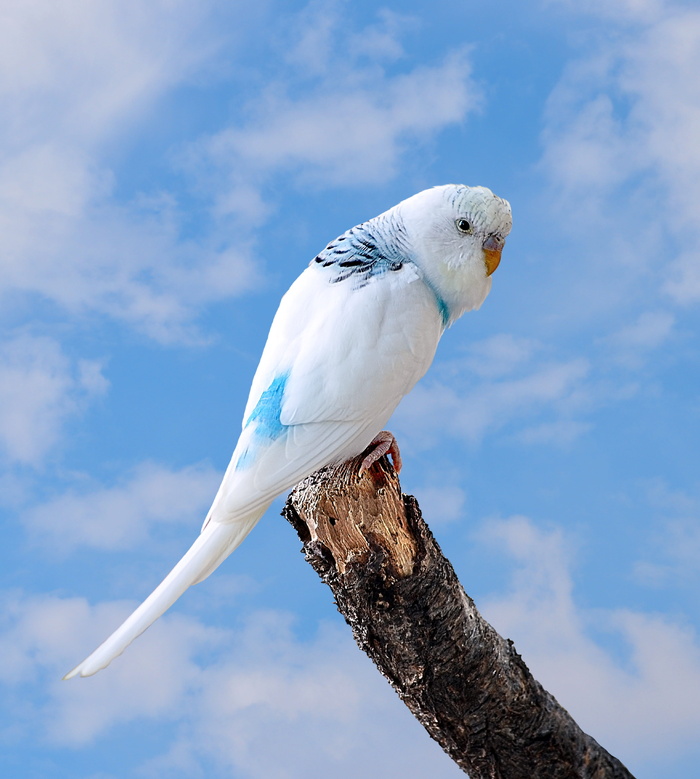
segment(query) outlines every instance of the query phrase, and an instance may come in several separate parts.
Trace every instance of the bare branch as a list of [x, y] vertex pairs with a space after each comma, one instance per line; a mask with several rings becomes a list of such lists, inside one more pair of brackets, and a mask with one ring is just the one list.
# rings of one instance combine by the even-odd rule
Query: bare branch
[[436, 543], [413, 497], [401, 494], [398, 478], [385, 457], [363, 475], [358, 474], [360, 460], [320, 470], [299, 484], [288, 498], [283, 513], [303, 540], [305, 557], [330, 588], [361, 649], [367, 653], [416, 717], [457, 764], [474, 779], [634, 779], [626, 768], [581, 729], [555, 699], [534, 679], [511, 641], [503, 639], [480, 615]]

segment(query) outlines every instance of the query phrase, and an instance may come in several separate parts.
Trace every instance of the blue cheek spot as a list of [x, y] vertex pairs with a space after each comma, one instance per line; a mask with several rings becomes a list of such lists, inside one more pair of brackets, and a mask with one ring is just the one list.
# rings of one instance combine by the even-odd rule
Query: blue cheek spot
[[244, 468], [251, 464], [255, 458], [255, 453], [261, 443], [270, 443], [285, 433], [287, 426], [281, 423], [281, 406], [289, 374], [285, 374], [274, 379], [270, 385], [261, 395], [255, 407], [244, 424], [244, 429], [254, 423], [254, 430], [250, 446], [242, 452], [236, 464], [236, 468]]
[[438, 308], [442, 321], [443, 327], [446, 328], [450, 322], [451, 314], [448, 306], [445, 300], [441, 296], [435, 287], [428, 281], [427, 277], [423, 276], [423, 280], [435, 297], [436, 304]]
[[436, 301], [439, 309], [442, 320], [443, 327], [447, 327], [450, 320], [451, 316], [449, 309], [446, 303], [442, 297], [436, 292], [435, 293]]

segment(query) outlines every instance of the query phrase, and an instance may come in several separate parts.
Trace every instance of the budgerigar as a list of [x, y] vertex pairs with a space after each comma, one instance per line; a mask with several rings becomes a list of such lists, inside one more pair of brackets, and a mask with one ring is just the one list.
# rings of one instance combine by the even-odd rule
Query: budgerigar
[[179, 598], [190, 585], [202, 581], [244, 540], [274, 498], [320, 467], [355, 457], [372, 446], [363, 463], [364, 468], [390, 450], [398, 467], [398, 453], [390, 434], [380, 434], [398, 404], [428, 369], [443, 331], [467, 311], [479, 308], [488, 294], [504, 243], [512, 225], [510, 205], [486, 188], [448, 185], [422, 191], [373, 219], [356, 226], [329, 244], [310, 264], [284, 296], [275, 317], [250, 392], [239, 441], [197, 540], [154, 592], [100, 647], [64, 677], [88, 676], [105, 667]]

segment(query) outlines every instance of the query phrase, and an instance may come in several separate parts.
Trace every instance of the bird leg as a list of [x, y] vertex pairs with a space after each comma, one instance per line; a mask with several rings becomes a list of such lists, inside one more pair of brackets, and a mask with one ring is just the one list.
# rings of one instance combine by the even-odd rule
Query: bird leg
[[402, 462], [398, 444], [393, 434], [388, 431], [381, 431], [371, 442], [365, 451], [365, 455], [360, 467], [360, 473], [366, 471], [385, 454], [390, 454], [392, 459], [395, 471], [399, 473], [402, 466]]

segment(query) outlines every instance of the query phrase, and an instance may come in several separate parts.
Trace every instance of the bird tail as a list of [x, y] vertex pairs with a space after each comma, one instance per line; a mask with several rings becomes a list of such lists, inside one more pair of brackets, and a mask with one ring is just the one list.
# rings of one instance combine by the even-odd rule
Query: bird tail
[[188, 587], [205, 579], [232, 552], [239, 546], [261, 517], [266, 507], [230, 523], [209, 522], [187, 552], [162, 582], [116, 631], [81, 663], [62, 678], [69, 679], [78, 676], [89, 676], [104, 668], [168, 609], [185, 591]]

